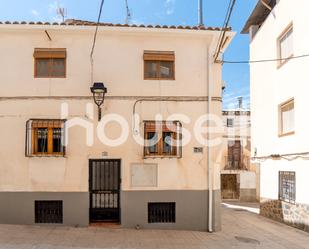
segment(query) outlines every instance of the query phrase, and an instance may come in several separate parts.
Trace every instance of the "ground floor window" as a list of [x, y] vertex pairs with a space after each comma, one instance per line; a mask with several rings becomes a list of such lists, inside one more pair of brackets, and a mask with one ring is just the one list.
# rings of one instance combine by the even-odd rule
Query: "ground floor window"
[[60, 200], [36, 200], [35, 203], [35, 223], [63, 223], [63, 202]]
[[279, 174], [279, 200], [285, 201], [291, 203], [295, 203], [296, 195], [296, 181], [295, 172], [287, 171], [280, 171]]
[[160, 203], [148, 203], [148, 223], [175, 223], [176, 219], [176, 206], [175, 202], [162, 202]]
[[65, 156], [64, 137], [64, 120], [53, 120], [49, 119], [43, 120], [36, 119], [32, 119], [27, 121], [26, 128], [26, 156]]

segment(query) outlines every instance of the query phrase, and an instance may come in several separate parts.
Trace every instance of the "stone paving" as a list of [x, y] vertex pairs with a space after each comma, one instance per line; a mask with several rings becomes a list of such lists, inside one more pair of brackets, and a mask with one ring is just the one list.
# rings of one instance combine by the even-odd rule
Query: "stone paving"
[[0, 249], [91, 249], [95, 248], [124, 249], [158, 249], [162, 248], [171, 249], [206, 249], [239, 248], [243, 249], [254, 248], [268, 248], [272, 249], [283, 248], [294, 249], [309, 248], [309, 234], [304, 232], [276, 222], [260, 216], [254, 213], [254, 207], [250, 206], [249, 211], [243, 206], [238, 207], [239, 204], [233, 202], [233, 205], [223, 205], [222, 210], [222, 231], [217, 233], [213, 233], [185, 231], [140, 230], [120, 229], [111, 229], [98, 227], [82, 228], [78, 228], [39, 226], [0, 225]]

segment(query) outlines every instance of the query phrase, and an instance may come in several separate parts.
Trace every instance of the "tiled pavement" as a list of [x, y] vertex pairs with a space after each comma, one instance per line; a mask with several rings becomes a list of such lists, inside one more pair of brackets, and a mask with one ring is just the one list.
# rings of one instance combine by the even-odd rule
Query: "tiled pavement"
[[[203, 248], [207, 249], [232, 248], [240, 248], [244, 249], [253, 248], [266, 248], [272, 249], [283, 248], [294, 249], [309, 248], [309, 234], [259, 216], [255, 214], [234, 206], [222, 206], [222, 232], [210, 234], [205, 232], [179, 231], [140, 230], [118, 229], [110, 229], [98, 227], [82, 228], [25, 226], [5, 225], [0, 225], [0, 249], [56, 249], [105, 248], [114, 249], [119, 248], [158, 249], [162, 248], [171, 249], [196, 249]], [[251, 208], [250, 211], [255, 210]]]

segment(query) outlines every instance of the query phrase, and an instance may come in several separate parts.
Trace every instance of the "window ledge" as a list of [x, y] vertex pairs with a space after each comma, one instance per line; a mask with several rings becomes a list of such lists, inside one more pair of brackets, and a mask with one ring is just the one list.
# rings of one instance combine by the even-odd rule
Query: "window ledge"
[[66, 158], [66, 156], [64, 155], [28, 155], [25, 157], [34, 158]]
[[177, 156], [166, 156], [164, 155], [160, 156], [162, 155], [158, 156], [153, 156], [149, 155], [151, 156], [144, 156], [144, 159], [179, 159], [182, 157], [180, 156], [175, 155]]
[[295, 134], [295, 131], [290, 132], [281, 134], [278, 135], [279, 138], [282, 137], [290, 136]]
[[287, 62], [291, 60], [291, 58], [295, 55], [294, 54], [290, 55], [287, 59], [283, 60], [279, 60], [277, 67], [277, 69], [279, 69], [284, 66]]

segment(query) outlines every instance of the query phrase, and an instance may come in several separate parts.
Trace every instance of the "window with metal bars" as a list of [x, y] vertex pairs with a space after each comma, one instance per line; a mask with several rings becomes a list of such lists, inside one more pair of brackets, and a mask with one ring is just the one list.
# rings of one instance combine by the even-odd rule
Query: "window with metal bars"
[[181, 125], [179, 121], [145, 121], [144, 126], [144, 135], [145, 139], [144, 154], [145, 157], [153, 157], [157, 156], [164, 157], [181, 157]]
[[26, 156], [65, 156], [64, 135], [64, 128], [65, 120], [54, 120], [50, 119], [44, 120], [36, 119], [32, 119], [27, 121], [26, 126]]
[[148, 203], [148, 223], [175, 223], [176, 221], [176, 203], [174, 202], [161, 202], [159, 203]]
[[35, 223], [59, 223], [59, 224], [63, 223], [63, 201], [59, 200], [36, 200], [35, 203]]
[[295, 172], [287, 171], [279, 171], [279, 200], [291, 203], [295, 203], [296, 195], [296, 181]]

